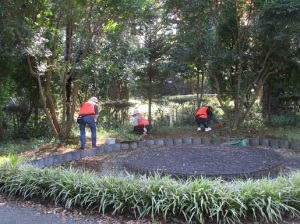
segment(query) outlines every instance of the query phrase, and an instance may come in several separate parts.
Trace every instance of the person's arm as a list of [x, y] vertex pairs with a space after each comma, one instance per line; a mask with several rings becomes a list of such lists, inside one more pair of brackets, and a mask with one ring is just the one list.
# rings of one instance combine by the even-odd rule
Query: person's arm
[[94, 117], [95, 121], [98, 119], [99, 115], [99, 109], [98, 105], [94, 105], [95, 115]]
[[218, 127], [222, 127], [222, 124], [217, 120], [212, 112], [211, 111], [211, 115], [209, 116], [211, 116], [211, 120], [216, 124], [217, 124]]
[[138, 126], [138, 124], [141, 120], [142, 119], [138, 116], [135, 116], [134, 119], [133, 124], [134, 122], [134, 126]]
[[212, 111], [209, 109], [207, 109], [206, 112], [208, 117], [211, 116], [212, 118], [213, 114]]
[[211, 115], [211, 119], [215, 124], [219, 124], [218, 120], [217, 120], [213, 114]]
[[213, 113], [209, 108], [207, 111], [209, 122], [208, 120], [208, 125], [210, 125], [210, 121], [212, 121], [216, 124], [217, 124], [218, 127], [221, 127], [223, 125], [220, 123], [219, 122], [215, 117]]

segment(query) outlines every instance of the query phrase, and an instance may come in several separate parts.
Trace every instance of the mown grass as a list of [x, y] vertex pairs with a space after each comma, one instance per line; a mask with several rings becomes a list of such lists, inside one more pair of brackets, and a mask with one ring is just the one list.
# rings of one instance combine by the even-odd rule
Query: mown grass
[[36, 139], [24, 140], [20, 139], [14, 140], [9, 140], [4, 142], [0, 142], [0, 156], [5, 156], [11, 154], [20, 154], [24, 152], [24, 151], [33, 150], [37, 149], [43, 145], [48, 144], [53, 144], [57, 142], [55, 139], [39, 138], [41, 139]]
[[[235, 136], [239, 138], [241, 138], [253, 135], [253, 137], [258, 137], [280, 139], [290, 141], [300, 142], [300, 128], [298, 127], [292, 127], [286, 126], [284, 127], [242, 127], [236, 130], [232, 130], [227, 128], [227, 127], [218, 128], [214, 127], [212, 132], [211, 133], [213, 137], [225, 137], [230, 135]], [[181, 135], [185, 130], [189, 130], [193, 129], [196, 130], [196, 126], [191, 127], [190, 125], [185, 125], [187, 126], [173, 126], [175, 127], [171, 128], [168, 126], [162, 126], [158, 128], [156, 126], [154, 129], [156, 133], [175, 133], [180, 131]]]
[[268, 133], [269, 135], [275, 137], [273, 138], [277, 138], [284, 139], [290, 141], [300, 142], [300, 128], [298, 127], [278, 127], [280, 128], [275, 128], [269, 129]]
[[133, 133], [133, 129], [131, 124], [126, 124], [128, 125], [123, 125], [123, 126], [119, 128], [109, 129], [100, 128], [98, 131], [98, 135], [104, 137], [104, 138], [109, 137], [114, 137], [118, 139], [118, 141], [122, 142], [123, 141], [137, 141], [141, 139], [141, 136], [137, 135]]

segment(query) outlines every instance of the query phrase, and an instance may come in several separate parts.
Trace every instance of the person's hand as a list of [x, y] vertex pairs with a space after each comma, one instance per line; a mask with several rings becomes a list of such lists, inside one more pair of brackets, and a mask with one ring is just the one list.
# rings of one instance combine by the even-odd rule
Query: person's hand
[[220, 123], [217, 124], [218, 127], [222, 127], [222, 124]]

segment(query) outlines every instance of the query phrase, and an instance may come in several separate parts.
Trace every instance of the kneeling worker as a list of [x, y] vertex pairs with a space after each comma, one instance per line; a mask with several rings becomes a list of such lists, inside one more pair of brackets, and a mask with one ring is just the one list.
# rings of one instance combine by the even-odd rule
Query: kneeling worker
[[213, 108], [210, 106], [202, 106], [197, 112], [194, 118], [198, 126], [197, 129], [197, 131], [201, 131], [201, 125], [203, 125], [205, 129], [203, 129], [207, 132], [212, 130], [210, 126], [211, 122], [212, 121], [217, 124], [218, 127], [221, 127], [222, 125], [222, 124], [218, 122], [213, 113]]
[[134, 110], [132, 116], [134, 117], [133, 121], [134, 125], [134, 130], [133, 130], [135, 134], [138, 134], [143, 135], [141, 134], [147, 135], [147, 132], [150, 130], [151, 126], [149, 124], [148, 120], [143, 116], [142, 115], [138, 110]]

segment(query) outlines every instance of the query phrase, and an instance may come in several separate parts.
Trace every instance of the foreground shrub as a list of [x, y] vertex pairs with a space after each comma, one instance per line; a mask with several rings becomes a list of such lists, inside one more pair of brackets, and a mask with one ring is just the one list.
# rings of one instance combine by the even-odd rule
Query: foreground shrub
[[214, 220], [221, 223], [237, 223], [246, 218], [261, 221], [277, 222], [282, 219], [284, 215], [293, 216], [300, 216], [300, 172], [295, 172], [287, 176], [282, 176], [276, 179], [249, 180], [245, 181], [240, 180], [228, 182], [222, 180], [192, 179], [185, 181], [175, 180], [168, 177], [153, 176], [151, 177], [131, 175], [112, 175], [104, 174], [100, 176], [92, 172], [74, 169], [54, 168], [41, 169], [28, 165], [17, 165], [5, 164], [0, 167], [0, 191], [11, 196], [18, 195], [25, 199], [36, 197], [51, 197], [55, 203], [62, 203], [67, 209], [75, 206], [104, 213], [119, 214], [132, 211], [136, 218], [151, 216], [152, 220], [158, 217], [166, 220], [170, 218], [183, 218], [189, 223], [195, 222], [203, 223], [207, 220]]

